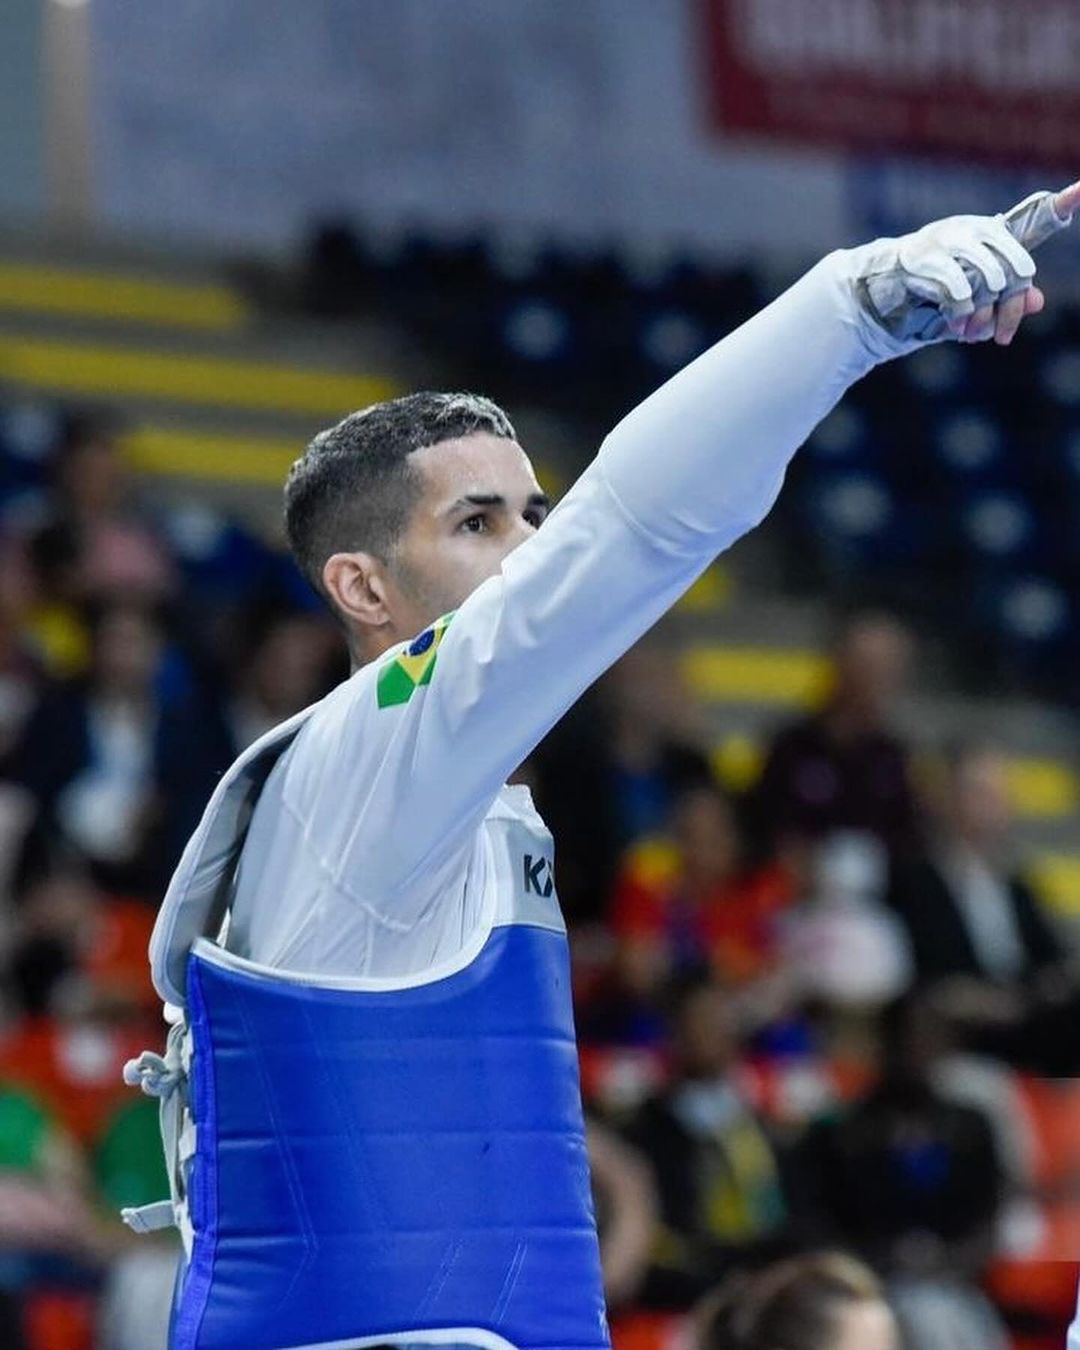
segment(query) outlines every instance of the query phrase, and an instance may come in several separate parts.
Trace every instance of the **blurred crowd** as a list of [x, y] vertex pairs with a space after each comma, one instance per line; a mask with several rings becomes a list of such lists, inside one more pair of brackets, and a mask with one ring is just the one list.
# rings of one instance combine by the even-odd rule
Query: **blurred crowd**
[[[861, 611], [837, 623], [828, 696], [815, 712], [775, 728], [757, 780], [736, 796], [717, 777], [702, 713], [682, 682], [676, 650], [662, 629], [649, 636], [589, 692], [520, 769], [557, 840], [557, 884], [572, 933], [581, 1064], [610, 1314], [620, 1350], [741, 1347], [745, 1350], [999, 1350], [1058, 1346], [1072, 1307], [1080, 1242], [1080, 1116], [1077, 963], [1028, 884], [1013, 849], [1005, 757], [993, 741], [913, 749], [896, 729], [895, 712], [918, 659], [910, 634], [890, 613]], [[121, 1085], [123, 1061], [162, 1040], [161, 1010], [149, 984], [145, 950], [162, 888], [220, 772], [253, 738], [325, 692], [348, 672], [335, 630], [277, 549], [204, 506], [143, 503], [125, 467], [115, 426], [104, 416], [13, 403], [0, 410], [0, 1346], [16, 1350], [147, 1350], [160, 1342], [177, 1247], [171, 1237], [129, 1235], [117, 1212], [167, 1195], [154, 1103]]]

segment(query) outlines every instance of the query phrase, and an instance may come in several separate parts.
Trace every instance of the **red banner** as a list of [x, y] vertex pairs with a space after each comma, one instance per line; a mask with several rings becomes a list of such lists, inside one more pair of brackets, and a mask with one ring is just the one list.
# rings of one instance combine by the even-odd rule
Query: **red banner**
[[712, 123], [725, 131], [863, 150], [922, 152], [1024, 165], [1052, 165], [1074, 175], [1080, 171], [1080, 0], [703, 0], [708, 18], [709, 105]]

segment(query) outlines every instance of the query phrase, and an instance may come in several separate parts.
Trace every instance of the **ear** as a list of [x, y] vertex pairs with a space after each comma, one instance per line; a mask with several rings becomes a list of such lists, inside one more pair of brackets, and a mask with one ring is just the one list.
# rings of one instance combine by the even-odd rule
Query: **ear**
[[390, 621], [385, 577], [382, 563], [372, 555], [363, 552], [334, 554], [324, 564], [322, 579], [328, 595], [339, 612], [350, 624], [365, 628], [381, 628]]

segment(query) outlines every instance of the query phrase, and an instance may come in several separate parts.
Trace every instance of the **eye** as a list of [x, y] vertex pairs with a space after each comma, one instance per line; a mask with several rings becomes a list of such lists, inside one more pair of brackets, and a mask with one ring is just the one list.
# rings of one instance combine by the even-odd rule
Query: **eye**
[[477, 513], [463, 520], [458, 529], [468, 533], [479, 534], [487, 532], [489, 525], [488, 519], [486, 513]]
[[523, 513], [523, 519], [535, 529], [539, 529], [546, 517], [546, 513], [542, 510], [538, 508], [530, 508]]

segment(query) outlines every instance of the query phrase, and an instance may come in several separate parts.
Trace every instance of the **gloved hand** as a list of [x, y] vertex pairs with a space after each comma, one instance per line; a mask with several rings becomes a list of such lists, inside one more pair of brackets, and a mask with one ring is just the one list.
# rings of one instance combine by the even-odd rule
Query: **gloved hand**
[[1033, 281], [1036, 269], [1030, 251], [1070, 224], [1073, 212], [1080, 206], [1080, 182], [1056, 194], [1046, 191], [1033, 194], [1006, 213], [995, 217], [951, 216], [898, 239], [882, 239], [848, 252], [859, 305], [904, 351], [951, 336], [967, 342], [991, 338], [1007, 346], [1025, 316], [1042, 310], [1044, 297]]

